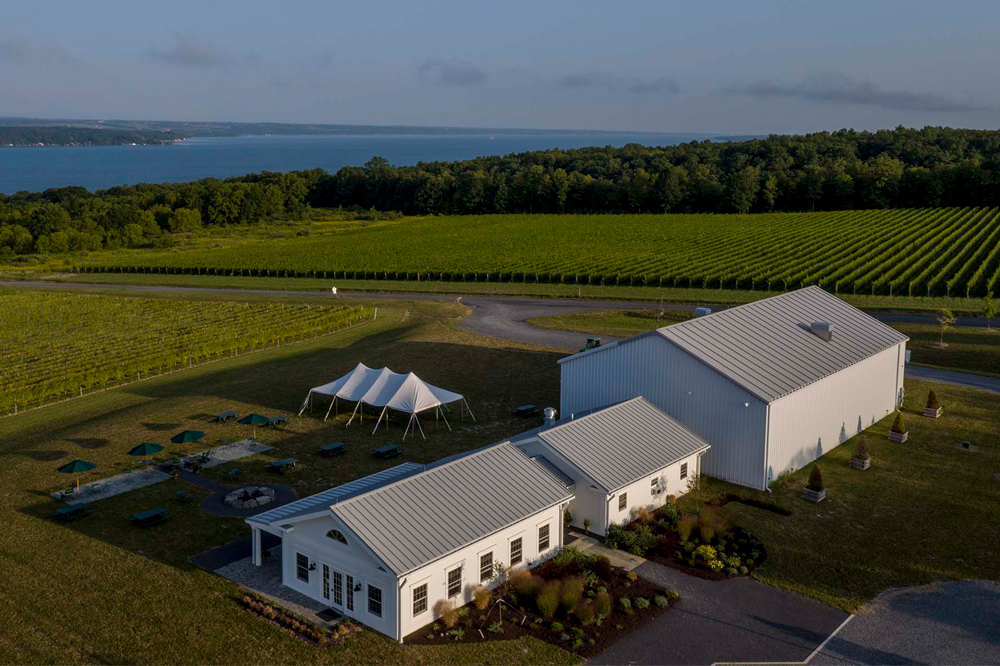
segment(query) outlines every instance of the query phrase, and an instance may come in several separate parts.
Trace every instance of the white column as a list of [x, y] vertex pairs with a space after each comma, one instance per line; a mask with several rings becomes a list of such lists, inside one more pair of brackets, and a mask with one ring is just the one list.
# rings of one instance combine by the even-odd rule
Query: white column
[[252, 554], [254, 566], [261, 566], [262, 562], [261, 545], [261, 536], [259, 528], [253, 527], [252, 530]]

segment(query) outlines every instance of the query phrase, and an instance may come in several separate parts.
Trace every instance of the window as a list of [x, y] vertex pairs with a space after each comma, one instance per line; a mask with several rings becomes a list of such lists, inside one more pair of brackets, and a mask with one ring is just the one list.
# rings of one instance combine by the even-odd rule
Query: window
[[457, 567], [448, 572], [448, 599], [452, 598], [456, 596], [461, 592], [462, 578], [462, 567]]
[[333, 580], [333, 603], [339, 606], [343, 604], [343, 575], [335, 570]]
[[329, 531], [326, 536], [334, 540], [342, 543], [347, 545], [347, 541], [343, 533], [338, 530], [334, 529]]
[[382, 617], [382, 590], [369, 584], [368, 587], [368, 612], [373, 615], [378, 617]]
[[540, 527], [538, 531], [538, 552], [540, 553], [548, 549], [550, 544], [549, 531], [549, 525], [547, 524]]
[[347, 594], [346, 599], [346, 607], [348, 611], [354, 611], [354, 581], [353, 576], [347, 574], [346, 579]]
[[650, 490], [652, 495], [656, 495], [659, 494], [659, 477], [654, 478], [650, 481], [651, 486]]
[[518, 537], [510, 542], [510, 560], [509, 565], [512, 567], [522, 561], [522, 538]]
[[688, 463], [683, 463], [680, 468], [680, 479], [684, 479], [687, 478], [688, 472]]
[[413, 616], [419, 615], [427, 610], [427, 584], [425, 583], [413, 589]]
[[322, 568], [322, 574], [323, 596], [324, 599], [329, 599], [330, 597], [329, 572], [329, 566], [324, 564]]
[[618, 510], [621, 511], [627, 509], [627, 493], [623, 493], [619, 495], [618, 502]]
[[480, 556], [480, 578], [481, 582], [490, 580], [493, 576], [493, 553], [491, 552], [484, 554]]
[[296, 553], [296, 575], [298, 579], [307, 582], [309, 581], [309, 561], [308, 557], [300, 553]]

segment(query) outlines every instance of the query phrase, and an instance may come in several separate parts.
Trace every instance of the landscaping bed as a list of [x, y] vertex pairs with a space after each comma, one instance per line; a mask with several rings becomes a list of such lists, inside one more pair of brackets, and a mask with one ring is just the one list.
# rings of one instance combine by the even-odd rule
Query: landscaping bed
[[679, 595], [611, 565], [607, 558], [587, 556], [569, 547], [532, 570], [501, 571], [499, 584], [491, 591], [481, 587], [473, 591], [474, 602], [459, 608], [440, 602], [435, 606], [436, 622], [412, 633], [404, 639], [405, 644], [417, 645], [459, 643], [479, 643], [531, 636], [588, 658], [598, 654], [625, 635], [637, 629], [678, 602]]
[[[651, 512], [641, 509], [635, 512], [634, 520], [625, 526], [610, 525], [606, 536], [605, 545], [681, 570], [691, 575], [710, 580], [721, 580], [749, 574], [763, 563], [767, 554], [762, 542], [746, 529], [734, 524], [730, 515], [718, 506], [704, 505], [697, 514], [681, 515], [675, 504], [669, 503]], [[739, 495], [729, 494], [716, 500], [720, 504], [742, 500]], [[778, 513], [782, 513], [776, 505], [763, 507]]]
[[284, 608], [260, 595], [254, 594], [244, 595], [240, 600], [241, 606], [270, 623], [306, 642], [317, 647], [329, 647], [333, 644], [345, 640], [359, 631], [360, 626], [351, 622], [346, 618], [330, 628], [325, 627], [292, 613]]

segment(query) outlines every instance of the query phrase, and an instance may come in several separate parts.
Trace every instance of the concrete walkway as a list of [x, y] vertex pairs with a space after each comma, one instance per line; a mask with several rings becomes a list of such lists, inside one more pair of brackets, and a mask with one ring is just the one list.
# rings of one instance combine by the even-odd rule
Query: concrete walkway
[[[171, 479], [170, 475], [163, 472], [151, 466], [148, 470], [141, 468], [81, 485], [73, 498], [63, 500], [67, 505], [86, 504], [114, 496], [140, 488], [156, 484]], [[57, 499], [63, 499], [59, 494], [51, 495]], [[100, 488], [99, 492], [95, 492], [95, 488]]]
[[849, 617], [847, 613], [795, 594], [777, 589], [745, 577], [722, 581], [710, 581], [693, 577], [653, 562], [645, 562], [635, 569], [636, 574], [654, 583], [678, 591], [682, 598], [679, 604], [638, 630], [626, 636], [590, 662], [596, 664], [713, 664], [717, 662], [802, 662]]
[[574, 532], [575, 539], [567, 545], [581, 552], [593, 556], [603, 556], [608, 558], [612, 565], [628, 571], [632, 571], [647, 561], [644, 558], [630, 554], [620, 550], [608, 548], [596, 539], [590, 536]]

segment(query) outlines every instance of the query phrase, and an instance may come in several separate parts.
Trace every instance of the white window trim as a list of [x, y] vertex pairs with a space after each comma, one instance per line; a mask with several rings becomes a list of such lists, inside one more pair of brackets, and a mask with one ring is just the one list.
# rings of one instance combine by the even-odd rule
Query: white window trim
[[[477, 584], [487, 584], [495, 578], [494, 568], [498, 560], [496, 556], [496, 548], [495, 546], [479, 552], [477, 556], [477, 576], [476, 578]], [[487, 554], [491, 554], [491, 567], [490, 576], [484, 580], [482, 577], [482, 557]]]
[[[628, 511], [628, 493], [624, 492], [617, 495], [617, 509], [619, 512], [624, 511]], [[625, 507], [622, 507], [622, 500], [624, 500]]]
[[[431, 599], [429, 582], [432, 577], [428, 576], [410, 586], [410, 601], [409, 608], [411, 618], [415, 618], [431, 610], [430, 598]], [[419, 613], [413, 613], [414, 601], [414, 597], [415, 589], [425, 585], [426, 589], [426, 596], [425, 600], [427, 605], [424, 610]]]
[[[525, 532], [523, 531], [510, 536], [507, 540], [507, 563], [508, 567], [519, 566], [523, 565], [526, 561], [525, 554], [525, 540], [524, 538]], [[521, 539], [521, 561], [514, 565], [511, 561], [511, 550], [512, 544], [516, 539]]]
[[[536, 556], [539, 556], [553, 547], [552, 528], [552, 524], [553, 520], [551, 519], [537, 523], [535, 527], [535, 538]], [[540, 546], [540, 532], [541, 528], [547, 526], [548, 526], [548, 537], [549, 543], [547, 547], [543, 549]]]
[[681, 481], [687, 478], [689, 469], [688, 462], [686, 461], [679, 466], [679, 477]]
[[[465, 559], [460, 562], [450, 566], [445, 569], [445, 576], [444, 581], [446, 599], [452, 599], [461, 597], [463, 593], [462, 590], [464, 582], [465, 582], [464, 577]], [[460, 571], [459, 590], [454, 596], [449, 595], [449, 585], [450, 573], [457, 569]]]
[[[309, 566], [314, 563], [314, 559], [309, 552], [293, 549], [293, 553], [292, 564], [294, 580], [307, 585], [312, 585], [313, 581], [311, 574], [309, 570]], [[304, 580], [298, 576], [298, 555], [302, 555], [307, 558], [307, 563], [306, 567], [307, 571], [307, 578]]]
[[[366, 581], [364, 591], [365, 589], [365, 608], [366, 614], [374, 617], [381, 618], [385, 618], [385, 603], [386, 597], [384, 588]], [[372, 588], [380, 590], [380, 608], [381, 612], [377, 614], [371, 612], [370, 607], [371, 600], [370, 591]]]

